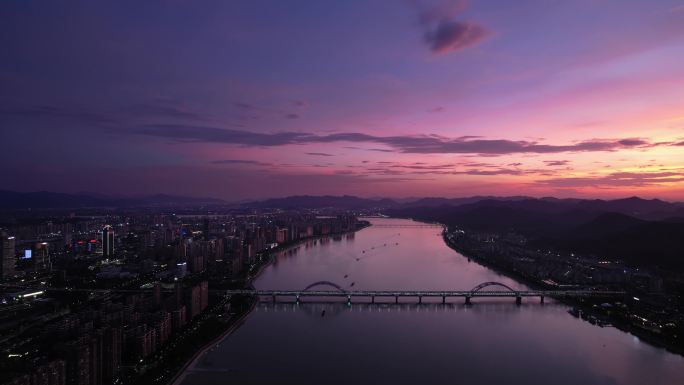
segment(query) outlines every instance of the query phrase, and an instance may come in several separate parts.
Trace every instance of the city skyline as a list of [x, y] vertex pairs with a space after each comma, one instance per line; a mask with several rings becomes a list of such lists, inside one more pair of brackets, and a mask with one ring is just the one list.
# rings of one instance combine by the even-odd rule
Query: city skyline
[[391, 197], [502, 195], [614, 198], [632, 196], [684, 200], [684, 114], [684, 3], [678, 1], [479, 2], [475, 1], [333, 2], [207, 2], [199, 6], [181, 0], [139, 4], [134, 2], [65, 4], [13, 2], [3, 6], [0, 40], [6, 52], [0, 64], [0, 122], [7, 147], [0, 155], [3, 189], [23, 191], [93, 192], [132, 195], [160, 193], [215, 197], [230, 201], [304, 194]]

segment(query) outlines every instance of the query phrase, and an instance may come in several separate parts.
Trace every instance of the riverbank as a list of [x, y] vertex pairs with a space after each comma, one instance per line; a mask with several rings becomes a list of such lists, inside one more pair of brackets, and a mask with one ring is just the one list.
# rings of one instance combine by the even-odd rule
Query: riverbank
[[172, 385], [180, 385], [186, 377], [189, 370], [192, 370], [196, 365], [198, 361], [206, 352], [219, 343], [228, 336], [235, 330], [242, 325], [255, 308], [258, 301], [253, 300], [248, 309], [240, 314], [222, 333], [195, 353], [176, 374], [168, 383]]
[[[677, 343], [667, 340], [656, 334], [640, 328], [636, 327], [629, 322], [629, 317], [623, 313], [619, 315], [608, 313], [595, 302], [583, 300], [584, 299], [575, 300], [568, 298], [553, 298], [557, 301], [580, 310], [585, 314], [592, 316], [596, 319], [605, 319], [609, 320], [612, 326], [624, 332], [635, 336], [647, 343], [651, 345], [665, 350], [671, 353], [678, 354], [684, 356], [684, 347]], [[447, 239], [447, 233], [445, 230], [442, 235], [443, 240], [447, 246], [470, 260], [472, 260], [481, 265], [509, 278], [513, 279], [527, 286], [537, 289], [548, 289], [548, 286], [541, 282], [533, 279], [517, 271], [505, 267], [495, 263], [488, 259], [479, 257], [474, 253], [455, 244]]]

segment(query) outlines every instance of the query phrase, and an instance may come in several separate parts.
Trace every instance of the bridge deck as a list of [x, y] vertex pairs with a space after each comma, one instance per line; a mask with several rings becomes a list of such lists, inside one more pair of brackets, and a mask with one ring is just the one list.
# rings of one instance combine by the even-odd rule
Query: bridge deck
[[226, 294], [231, 295], [284, 296], [307, 297], [548, 297], [611, 297], [624, 295], [625, 293], [621, 291], [565, 290], [538, 290], [516, 291], [405, 291], [369, 290], [347, 291], [315, 290], [227, 290]]
[[409, 224], [403, 225], [393, 224], [389, 225], [381, 224], [374, 224], [371, 226], [378, 228], [444, 228], [444, 226], [443, 225], [435, 224]]

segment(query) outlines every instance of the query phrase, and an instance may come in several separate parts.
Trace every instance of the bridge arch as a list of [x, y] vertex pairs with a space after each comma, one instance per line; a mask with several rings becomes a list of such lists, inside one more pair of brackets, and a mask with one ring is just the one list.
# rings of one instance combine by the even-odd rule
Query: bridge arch
[[318, 286], [326, 286], [334, 288], [343, 293], [346, 293], [347, 291], [337, 284], [333, 282], [327, 281], [318, 281], [313, 283], [312, 283], [305, 287], [302, 291], [307, 291], [312, 288]]
[[514, 289], [509, 286], [502, 283], [493, 281], [488, 281], [490, 282], [484, 282], [476, 286], [472, 289], [471, 289], [470, 293], [473, 294], [480, 291], [482, 289], [486, 287], [493, 286], [497, 286], [502, 287], [508, 289], [510, 292], [518, 294], [519, 290]]

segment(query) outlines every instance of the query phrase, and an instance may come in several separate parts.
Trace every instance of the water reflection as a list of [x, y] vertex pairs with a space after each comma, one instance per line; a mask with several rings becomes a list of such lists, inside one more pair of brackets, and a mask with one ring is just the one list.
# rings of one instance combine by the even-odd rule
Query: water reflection
[[[684, 361], [681, 357], [643, 343], [628, 334], [612, 328], [602, 328], [568, 315], [567, 306], [549, 301], [542, 305], [536, 300], [525, 300], [517, 307], [512, 299], [478, 299], [470, 307], [453, 298], [450, 303], [399, 303], [366, 304], [355, 301], [349, 306], [344, 302], [313, 303], [261, 302], [238, 330], [205, 354], [188, 370], [184, 385], [269, 384], [441, 384], [445, 383], [490, 384], [679, 384], [684, 372]], [[279, 254], [274, 264], [266, 269], [254, 285], [260, 289], [301, 289], [314, 282], [329, 281], [348, 289], [369, 290], [468, 290], [483, 282], [498, 281], [519, 290], [525, 286], [471, 261], [446, 247], [437, 228], [398, 228], [390, 226], [412, 224], [405, 220], [373, 219], [374, 224], [388, 225], [367, 228], [350, 237], [313, 240]]]

